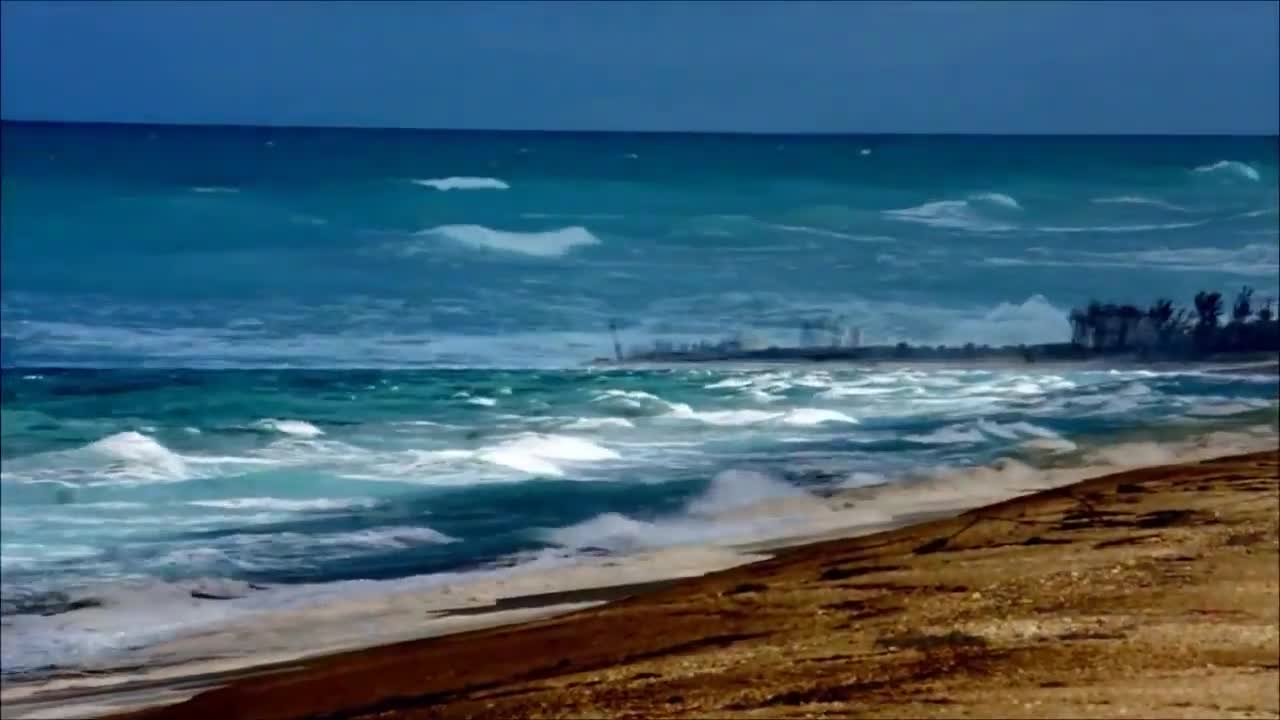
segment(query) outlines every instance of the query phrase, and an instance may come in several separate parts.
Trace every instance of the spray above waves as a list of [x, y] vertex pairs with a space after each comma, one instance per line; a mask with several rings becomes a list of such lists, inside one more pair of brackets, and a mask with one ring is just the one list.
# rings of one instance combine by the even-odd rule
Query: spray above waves
[[1231, 179], [1241, 179], [1256, 182], [1260, 181], [1261, 177], [1259, 171], [1250, 165], [1239, 161], [1229, 160], [1221, 160], [1216, 162], [1194, 168], [1193, 172], [1201, 174]]
[[[601, 244], [600, 240], [583, 226], [573, 226], [547, 231], [517, 232], [497, 230], [480, 225], [443, 225], [414, 233], [418, 237], [430, 237], [471, 248], [543, 258], [560, 258], [575, 249]], [[411, 245], [400, 249], [403, 254], [412, 255], [431, 252], [431, 246]]]
[[414, 184], [425, 187], [429, 187], [440, 191], [463, 190], [510, 190], [510, 185], [501, 179], [486, 177], [451, 176], [446, 178], [414, 179], [410, 181]]
[[[572, 549], [601, 548], [611, 552], [622, 553], [696, 543], [716, 543], [747, 539], [760, 539], [783, 534], [802, 528], [819, 506], [817, 500], [804, 490], [762, 473], [742, 470], [726, 470], [715, 475], [704, 492], [690, 500], [680, 512], [647, 520], [634, 518], [617, 512], [604, 513], [572, 526], [543, 531], [542, 538], [555, 545]], [[779, 507], [774, 504], [789, 502], [793, 505]]]

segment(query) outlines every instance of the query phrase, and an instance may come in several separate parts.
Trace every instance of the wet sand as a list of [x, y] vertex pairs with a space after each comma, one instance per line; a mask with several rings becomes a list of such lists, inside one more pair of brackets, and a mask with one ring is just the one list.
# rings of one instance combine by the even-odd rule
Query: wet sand
[[[668, 584], [613, 588], [620, 600], [549, 619], [334, 655], [266, 675], [241, 678], [177, 705], [137, 712], [133, 718], [745, 717], [1280, 717], [1280, 460], [1275, 449], [1259, 453], [1123, 472], [1009, 500], [941, 519], [866, 536], [781, 549], [770, 559]], [[508, 601], [509, 611], [536, 612], [537, 608], [608, 599], [611, 592], [596, 590]]]

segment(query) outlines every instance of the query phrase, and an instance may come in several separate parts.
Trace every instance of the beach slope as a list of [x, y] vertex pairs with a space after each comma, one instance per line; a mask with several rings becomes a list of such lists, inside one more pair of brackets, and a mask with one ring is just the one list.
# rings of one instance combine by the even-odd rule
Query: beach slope
[[548, 620], [331, 656], [292, 671], [243, 679], [176, 705], [129, 714], [131, 718], [776, 717], [806, 716], [937, 717], [1276, 717], [1280, 710], [1280, 499], [1276, 450], [1208, 461], [1123, 472], [977, 509], [955, 517], [868, 536], [789, 548], [764, 561], [681, 582], [625, 600]]

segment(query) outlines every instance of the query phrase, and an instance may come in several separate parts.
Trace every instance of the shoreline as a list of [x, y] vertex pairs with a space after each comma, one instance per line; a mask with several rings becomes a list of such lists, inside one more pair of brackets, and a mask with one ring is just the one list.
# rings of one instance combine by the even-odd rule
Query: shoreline
[[1237, 361], [1233, 362], [1221, 359], [1191, 360], [1144, 360], [1103, 357], [1073, 360], [1049, 359], [1027, 362], [1021, 359], [1002, 357], [967, 359], [942, 358], [898, 359], [807, 358], [775, 359], [745, 357], [740, 359], [701, 359], [697, 358], [652, 360], [592, 361], [585, 366], [591, 369], [670, 369], [682, 367], [717, 369], [766, 369], [808, 367], [851, 369], [1012, 370], [1045, 371], [1077, 370], [1084, 371], [1113, 370], [1148, 370], [1154, 372], [1205, 372], [1213, 374], [1280, 375], [1280, 357]]
[[[825, 500], [807, 499], [803, 509], [813, 512], [815, 527], [809, 532], [721, 546], [687, 546], [661, 549], [623, 557], [585, 558], [571, 565], [443, 587], [415, 589], [340, 601], [293, 611], [277, 611], [159, 644], [142, 653], [132, 667], [105, 668], [95, 673], [65, 672], [39, 679], [6, 683], [2, 695], [6, 718], [48, 717], [58, 713], [85, 716], [183, 700], [195, 692], [284, 666], [324, 661], [322, 656], [499, 627], [511, 627], [590, 609], [640, 594], [663, 593], [711, 574], [734, 571], [816, 543], [879, 534], [931, 522], [945, 522], [970, 508], [1070, 484], [1117, 468], [1106, 463], [1096, 463], [1035, 470], [1023, 465], [968, 469], [939, 479], [844, 490]], [[1228, 452], [1275, 446], [1274, 431], [1231, 443], [1204, 438], [1183, 445], [1177, 459], [1192, 462]], [[292, 639], [301, 633], [309, 639], [304, 645]]]
[[870, 535], [791, 547], [769, 559], [688, 580], [624, 600], [547, 620], [324, 657], [296, 671], [242, 679], [178, 705], [128, 715], [135, 718], [454, 717], [613, 716], [748, 717], [850, 713], [877, 716], [1180, 716], [1273, 717], [1280, 712], [1277, 551], [1280, 451], [1269, 451], [1118, 473], [969, 510], [957, 516]]

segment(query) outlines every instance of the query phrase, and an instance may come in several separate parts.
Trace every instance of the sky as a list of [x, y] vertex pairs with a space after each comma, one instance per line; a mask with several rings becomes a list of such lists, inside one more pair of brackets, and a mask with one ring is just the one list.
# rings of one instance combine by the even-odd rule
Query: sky
[[717, 131], [733, 132], [1275, 134], [1280, 130], [1280, 2], [1230, 0], [1111, 2], [558, 2], [221, 2], [5, 0], [0, 5], [0, 115], [9, 120], [556, 130]]

